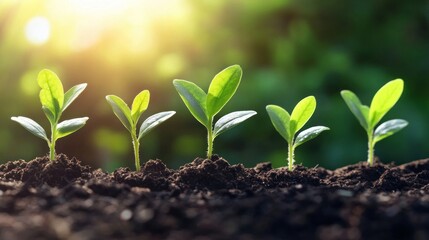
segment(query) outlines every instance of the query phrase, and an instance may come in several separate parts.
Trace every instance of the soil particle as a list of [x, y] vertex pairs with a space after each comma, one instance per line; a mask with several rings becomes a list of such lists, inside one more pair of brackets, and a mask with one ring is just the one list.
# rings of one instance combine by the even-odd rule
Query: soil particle
[[223, 158], [214, 155], [211, 159], [198, 158], [176, 170], [170, 169], [160, 160], [151, 160], [142, 165], [142, 171], [136, 172], [126, 168], [120, 168], [110, 174], [81, 165], [77, 159], [69, 159], [64, 155], [59, 155], [57, 161], [50, 161], [46, 158], [40, 158], [27, 162], [20, 160], [0, 165], [0, 239], [247, 239], [319, 239], [323, 240], [348, 239], [352, 240], [369, 239], [429, 239], [429, 160], [422, 160], [398, 166], [376, 163], [373, 167], [360, 163], [331, 171], [320, 168], [307, 168], [297, 165], [292, 172], [284, 168], [275, 169], [268, 163], [261, 163], [253, 168], [246, 168], [241, 164], [231, 165]]

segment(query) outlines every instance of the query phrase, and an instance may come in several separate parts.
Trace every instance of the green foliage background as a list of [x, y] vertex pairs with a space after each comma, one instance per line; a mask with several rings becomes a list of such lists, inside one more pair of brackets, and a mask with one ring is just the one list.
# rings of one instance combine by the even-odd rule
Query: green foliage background
[[[329, 169], [366, 160], [366, 134], [340, 97], [340, 90], [350, 89], [360, 97], [363, 103], [368, 104], [376, 90], [389, 80], [402, 77], [405, 82], [404, 96], [384, 119], [401, 118], [408, 120], [410, 124], [406, 129], [376, 146], [376, 153], [383, 162], [395, 161], [401, 163], [427, 157], [429, 152], [426, 136], [429, 132], [429, 100], [427, 96], [429, 69], [429, 4], [425, 1], [352, 1], [282, 0], [180, 1], [188, 7], [183, 21], [172, 20], [164, 15], [143, 29], [153, 42], [149, 50], [136, 50], [147, 42], [133, 42], [134, 37], [126, 39], [127, 23], [118, 22], [106, 26], [97, 42], [83, 49], [74, 50], [66, 44], [69, 40], [66, 35], [54, 34], [56, 30], [68, 33], [68, 27], [61, 28], [54, 23], [63, 21], [61, 9], [49, 15], [49, 8], [53, 1], [15, 1], [7, 0], [0, 3], [0, 100], [2, 104], [0, 115], [0, 162], [22, 158], [29, 160], [48, 152], [44, 142], [35, 138], [10, 120], [10, 116], [23, 115], [47, 124], [38, 101], [37, 72], [44, 68], [52, 69], [58, 74], [67, 89], [78, 83], [88, 82], [88, 88], [65, 113], [64, 118], [89, 115], [90, 119], [82, 130], [59, 141], [57, 151], [76, 157], [88, 164], [110, 170], [118, 166], [133, 166], [132, 146], [127, 133], [110, 110], [103, 96], [110, 94], [122, 96], [128, 103], [142, 89], [150, 89], [152, 98], [146, 117], [159, 111], [174, 110], [178, 113], [171, 119], [149, 134], [142, 142], [141, 159], [161, 158], [171, 167], [176, 167], [206, 153], [205, 129], [192, 118], [172, 86], [172, 79], [177, 78], [193, 81], [206, 90], [213, 76], [222, 69], [233, 64], [240, 64], [244, 71], [241, 87], [220, 114], [236, 110], [255, 109], [259, 114], [215, 140], [214, 151], [231, 162], [254, 166], [257, 162], [270, 161], [277, 165], [286, 164], [287, 144], [275, 131], [265, 111], [266, 104], [277, 104], [289, 110], [303, 97], [314, 95], [319, 103], [315, 114], [306, 126], [323, 125], [330, 127], [330, 131], [297, 149], [296, 160], [307, 166], [320, 165]], [[45, 44], [36, 46], [29, 44], [23, 33], [26, 21], [36, 15], [45, 15], [52, 23], [52, 38]], [[106, 21], [110, 16], [106, 13], [98, 22]], [[132, 28], [139, 33], [139, 23]], [[74, 26], [73, 18], [66, 22]]]

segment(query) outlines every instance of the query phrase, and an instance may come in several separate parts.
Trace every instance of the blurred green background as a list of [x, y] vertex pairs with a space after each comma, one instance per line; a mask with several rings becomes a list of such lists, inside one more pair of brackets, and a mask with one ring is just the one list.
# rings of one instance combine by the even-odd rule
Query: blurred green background
[[172, 85], [172, 80], [178, 78], [193, 81], [206, 90], [213, 76], [222, 69], [233, 64], [240, 64], [244, 72], [241, 87], [220, 115], [236, 110], [255, 109], [259, 114], [217, 138], [213, 150], [231, 162], [252, 166], [259, 162], [270, 161], [277, 166], [285, 163], [287, 144], [275, 131], [265, 111], [266, 104], [278, 104], [289, 110], [303, 97], [314, 94], [319, 104], [314, 116], [306, 126], [327, 125], [332, 130], [297, 149], [296, 159], [309, 167], [319, 165], [330, 169], [366, 160], [366, 135], [339, 95], [341, 89], [350, 89], [360, 97], [363, 103], [368, 104], [376, 90], [389, 80], [402, 77], [406, 84], [403, 96], [384, 120], [402, 117], [411, 123], [406, 129], [376, 145], [376, 154], [385, 162], [406, 162], [427, 157], [429, 150], [426, 136], [429, 131], [429, 99], [427, 95], [429, 81], [429, 1], [372, 0], [354, 1], [332, 0], [232, 0], [228, 1], [206, 0], [50, 0], [40, 1], [0, 0], [0, 99], [2, 103], [0, 114], [0, 154], [2, 162], [19, 159], [31, 159], [48, 153], [46, 143], [35, 137], [10, 120], [11, 116], [21, 115], [33, 118], [46, 127], [48, 123], [42, 111], [38, 98], [37, 73], [44, 68], [53, 69], [62, 80], [66, 90], [77, 83], [88, 82], [88, 88], [64, 114], [63, 119], [88, 115], [90, 119], [83, 129], [58, 142], [57, 151], [76, 157], [86, 163], [109, 171], [119, 166], [134, 166], [130, 137], [113, 113], [103, 97], [108, 94], [118, 95], [130, 103], [135, 95], [143, 89], [151, 90], [151, 103], [145, 117], [160, 111], [175, 110], [178, 114], [142, 139], [141, 160], [160, 158], [171, 167], [177, 167], [206, 153], [206, 131], [187, 110]]

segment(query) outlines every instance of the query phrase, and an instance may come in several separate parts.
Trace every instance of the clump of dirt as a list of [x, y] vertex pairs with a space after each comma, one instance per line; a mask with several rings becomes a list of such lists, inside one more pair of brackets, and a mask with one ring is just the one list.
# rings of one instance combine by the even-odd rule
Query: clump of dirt
[[0, 177], [7, 180], [21, 181], [32, 187], [47, 184], [52, 187], [63, 187], [78, 180], [89, 179], [92, 177], [92, 169], [88, 166], [81, 166], [80, 161], [75, 158], [69, 159], [64, 154], [60, 154], [55, 161], [50, 161], [48, 157], [37, 158], [28, 162], [21, 160], [10, 162], [0, 166]]
[[398, 166], [377, 163], [371, 168], [364, 162], [331, 171], [320, 168], [306, 168], [298, 165], [292, 172], [284, 168], [273, 169], [270, 163], [262, 163], [252, 168], [245, 168], [242, 164], [232, 165], [218, 155], [208, 159], [198, 158], [176, 170], [170, 169], [160, 160], [151, 160], [142, 165], [142, 170], [138, 172], [125, 168], [120, 168], [110, 174], [84, 166], [75, 158], [69, 159], [64, 155], [59, 155], [57, 161], [50, 161], [46, 158], [40, 158], [27, 162], [20, 160], [0, 165], [0, 239], [319, 239], [323, 240], [344, 239], [429, 239], [429, 160], [422, 160]]
[[167, 168], [165, 164], [160, 160], [150, 160], [144, 164], [140, 172], [131, 171], [129, 168], [120, 168], [114, 171], [112, 175], [112, 180], [119, 183], [123, 183], [128, 185], [134, 187], [148, 188], [154, 191], [168, 191], [174, 188], [169, 180], [169, 178], [173, 171]]

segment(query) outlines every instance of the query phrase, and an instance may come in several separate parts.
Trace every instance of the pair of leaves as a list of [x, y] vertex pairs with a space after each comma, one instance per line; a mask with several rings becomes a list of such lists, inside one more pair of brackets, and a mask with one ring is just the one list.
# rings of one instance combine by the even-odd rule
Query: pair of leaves
[[214, 77], [211, 83], [207, 94], [199, 87], [194, 83], [184, 80], [174, 80], [173, 84], [187, 107], [196, 119], [206, 127], [209, 121], [209, 120], [215, 116], [231, 98], [235, 93], [241, 80], [242, 72], [241, 66], [233, 65], [223, 70]]
[[397, 79], [391, 81], [387, 83], [377, 91], [372, 100], [370, 107], [363, 105], [357, 96], [353, 92], [346, 90], [341, 91], [342, 96], [347, 105], [365, 130], [373, 129], [379, 122], [382, 118], [396, 103], [399, 99], [403, 91], [403, 86], [404, 84], [402, 79]]
[[110, 95], [106, 96], [106, 99], [111, 106], [114, 113], [125, 127], [126, 127], [128, 131], [133, 132], [132, 125], [136, 125], [141, 115], [148, 107], [150, 99], [150, 92], [147, 90], [143, 90], [134, 98], [131, 109], [128, 106], [120, 97], [114, 95]]
[[64, 94], [63, 86], [61, 81], [55, 73], [49, 70], [45, 69], [38, 74], [38, 84], [41, 88], [39, 96], [42, 107], [47, 117], [51, 123], [58, 122], [61, 115], [70, 105], [83, 91], [87, 87], [87, 83], [80, 84], [73, 87]]
[[54, 133], [53, 135], [55, 139], [49, 139], [44, 129], [35, 121], [29, 118], [20, 116], [11, 118], [11, 120], [17, 122], [27, 130], [36, 136], [47, 141], [48, 142], [55, 141], [60, 138], [64, 137], [78, 130], [83, 127], [88, 119], [88, 117], [76, 118], [68, 120], [58, 123], [60, 117], [63, 112], [83, 91], [87, 85], [86, 83], [77, 85], [73, 87], [65, 93], [64, 92], [62, 83], [56, 74], [50, 70], [44, 69], [38, 75], [38, 83], [41, 88], [39, 96], [42, 106], [42, 108], [50, 123], [53, 128]]
[[322, 132], [330, 129], [323, 126], [318, 126], [312, 127], [303, 131], [294, 139], [297, 132], [306, 124], [313, 114], [316, 108], [316, 100], [312, 95], [303, 99], [296, 105], [291, 114], [281, 107], [276, 105], [268, 105], [266, 109], [273, 125], [277, 131], [288, 143], [292, 143], [296, 147], [318, 136]]
[[[64, 137], [71, 134], [75, 132], [84, 126], [89, 118], [87, 117], [83, 117], [81, 118], [76, 118], [64, 121], [58, 124], [56, 129], [55, 140]], [[12, 117], [11, 120], [17, 122], [27, 130], [36, 136], [49, 142], [50, 142], [46, 133], [44, 129], [38, 123], [31, 119], [23, 116], [19, 116], [17, 117]]]
[[[363, 105], [357, 96], [353, 92], [346, 90], [341, 91], [341, 94], [348, 107], [358, 120], [361, 125], [366, 131], [371, 133], [375, 127], [389, 110], [396, 104], [402, 94], [403, 90], [404, 84], [402, 79], [396, 79], [387, 83], [377, 91], [372, 100], [370, 107]], [[393, 119], [382, 124], [375, 130], [374, 137], [374, 144], [379, 141], [399, 131], [408, 125], [407, 121], [400, 119]]]
[[[210, 130], [213, 117], [219, 112], [232, 97], [235, 93], [240, 83], [242, 75], [242, 68], [238, 65], [233, 65], [223, 70], [216, 75], [211, 82], [207, 94], [199, 87], [195, 84], [189, 81], [176, 79], [173, 83], [181, 98], [193, 116], [208, 129]], [[214, 137], [235, 126], [256, 114], [256, 111], [237, 111], [226, 115], [217, 121], [214, 128]]]
[[[147, 90], [142, 90], [134, 99], [130, 110], [129, 106], [119, 97], [114, 95], [110, 95], [106, 96], [106, 99], [112, 108], [114, 113], [129, 132], [133, 134], [136, 128], [136, 126], [143, 112], [147, 110], [149, 104], [150, 98], [150, 92]], [[171, 117], [176, 113], [173, 111], [168, 111], [155, 114], [146, 119], [142, 124], [139, 131], [138, 140], [144, 136], [157, 126]]]

